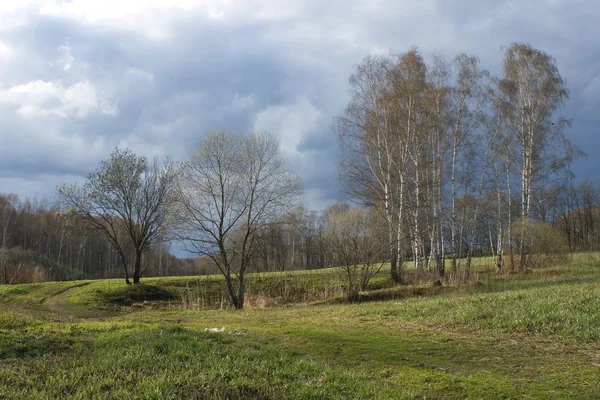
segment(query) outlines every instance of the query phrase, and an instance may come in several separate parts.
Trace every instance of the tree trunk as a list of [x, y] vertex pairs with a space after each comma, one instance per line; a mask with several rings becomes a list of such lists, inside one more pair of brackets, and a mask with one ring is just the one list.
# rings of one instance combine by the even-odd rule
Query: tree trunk
[[390, 270], [391, 272], [391, 278], [394, 283], [400, 283], [398, 275], [397, 266], [397, 258], [392, 249], [391, 260], [390, 262], [391, 266]]
[[513, 271], [515, 268], [513, 249], [512, 221], [512, 199], [510, 179], [510, 173], [508, 163], [509, 162], [505, 161], [506, 167], [507, 191], [508, 208], [507, 212], [508, 224], [507, 222], [509, 252], [510, 262], [510, 267]]
[[239, 285], [238, 289], [237, 302], [234, 307], [239, 310], [239, 309], [243, 309], [244, 305], [245, 297], [245, 290], [244, 277], [242, 271], [238, 276]]
[[133, 283], [136, 284], [140, 284], [141, 272], [141, 263], [143, 254], [142, 252], [138, 250], [135, 255], [135, 260], [133, 278]]
[[[494, 258], [497, 273], [503, 273], [503, 254], [504, 248], [503, 244], [504, 238], [503, 229], [502, 206], [502, 199], [500, 187], [500, 177], [497, 164], [498, 163], [494, 162], [494, 174], [496, 185], [496, 215], [497, 231], [496, 254]], [[490, 237], [490, 242], [493, 243], [491, 236]]]
[[390, 248], [391, 278], [394, 283], [398, 284], [402, 282], [401, 270], [401, 265], [399, 265], [399, 255], [398, 253], [399, 245], [397, 237], [397, 233], [392, 226], [393, 221], [389, 223], [389, 242]]
[[415, 186], [414, 190], [415, 194], [415, 200], [413, 214], [413, 254], [415, 270], [416, 270], [418, 274], [422, 272], [422, 254], [421, 252], [422, 248], [420, 226], [420, 186], [421, 184], [419, 170], [419, 166], [417, 162], [415, 165]]
[[[8, 224], [7, 217], [4, 222], [2, 233], [2, 246], [0, 249], [0, 251], [2, 258], [1, 260], [3, 265], [3, 281], [6, 285], [7, 284], [9, 283], [8, 278], [7, 263], [5, 258], [6, 254], [5, 252], [7, 247], [7, 236]], [[7, 212], [9, 211], [4, 211]]]
[[227, 291], [232, 306], [236, 309], [242, 309], [244, 304], [244, 294], [243, 281], [243, 277], [237, 278], [240, 279], [237, 294], [234, 287], [233, 282], [233, 278], [230, 273], [225, 274]]
[[397, 233], [396, 244], [396, 269], [397, 283], [404, 284], [404, 273], [403, 269], [404, 265], [404, 258], [402, 252], [401, 241], [401, 237], [402, 229], [401, 223], [400, 221]]
[[[404, 259], [402, 253], [402, 245], [403, 221], [404, 195], [404, 176], [400, 174], [399, 202], [397, 212], [397, 225], [395, 228], [395, 232], [391, 231], [390, 234], [390, 243], [393, 243], [395, 248], [392, 249], [392, 267], [394, 270], [392, 273], [392, 277], [395, 283], [400, 284], [404, 283], [403, 269], [404, 265]], [[393, 239], [394, 232], [396, 237]]]
[[496, 272], [500, 275], [503, 271], [503, 236], [502, 229], [500, 229], [498, 235], [497, 253], [496, 264]]
[[294, 268], [295, 254], [295, 234], [292, 234], [292, 248], [290, 262], [290, 269], [292, 269]]
[[122, 251], [119, 250], [119, 255], [121, 259], [124, 271], [125, 277], [125, 281], [127, 285], [131, 284], [129, 277], [127, 265], [127, 261], [125, 256]]

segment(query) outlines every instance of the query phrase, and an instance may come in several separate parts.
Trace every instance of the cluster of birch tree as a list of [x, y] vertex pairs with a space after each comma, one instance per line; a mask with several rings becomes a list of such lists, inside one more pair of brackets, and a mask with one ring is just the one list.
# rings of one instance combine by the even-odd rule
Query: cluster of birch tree
[[503, 254], [515, 254], [514, 267], [518, 269], [528, 266], [527, 241], [534, 202], [544, 202], [545, 186], [569, 179], [569, 165], [580, 153], [563, 134], [571, 121], [556, 115], [568, 98], [568, 91], [551, 56], [526, 44], [514, 43], [505, 49], [502, 77], [494, 77], [481, 67], [477, 58], [460, 53], [451, 63], [436, 54], [428, 64], [415, 48], [397, 56], [367, 56], [350, 77], [351, 96], [344, 115], [337, 120], [342, 153], [341, 170], [345, 188], [351, 197], [380, 210], [387, 222], [388, 252], [392, 267], [392, 278], [397, 282], [403, 282], [403, 260], [412, 258], [417, 271], [434, 270], [444, 277], [447, 257], [456, 273], [459, 257], [467, 257], [467, 273], [474, 250], [483, 231], [488, 238], [498, 271], [504, 268]]

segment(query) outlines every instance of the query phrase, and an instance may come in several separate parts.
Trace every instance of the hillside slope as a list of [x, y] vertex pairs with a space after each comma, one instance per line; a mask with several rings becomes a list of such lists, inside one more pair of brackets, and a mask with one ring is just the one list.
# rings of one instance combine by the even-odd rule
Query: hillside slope
[[600, 262], [582, 262], [563, 267], [534, 271], [523, 275], [481, 276], [479, 284], [420, 293], [419, 297], [351, 304], [327, 304], [257, 308], [242, 311], [181, 309], [175, 289], [191, 285], [182, 278], [147, 280], [143, 287], [128, 287], [115, 281], [87, 281], [14, 286], [5, 291], [0, 304], [0, 398], [28, 399], [47, 398], [263, 398], [523, 398], [600, 398]]

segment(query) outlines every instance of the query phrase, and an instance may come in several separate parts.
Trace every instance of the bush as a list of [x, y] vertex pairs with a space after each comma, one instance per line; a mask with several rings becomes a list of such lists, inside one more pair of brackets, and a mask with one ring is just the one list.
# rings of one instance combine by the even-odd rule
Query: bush
[[[569, 251], [568, 245], [560, 230], [545, 222], [541, 222], [528, 219], [523, 224], [523, 220], [517, 221], [513, 227], [514, 237], [516, 241], [516, 249], [519, 253], [522, 245], [526, 258], [525, 268], [532, 268], [549, 267], [567, 263]], [[522, 244], [520, 240], [524, 229], [525, 233]]]
[[32, 250], [28, 250], [17, 247], [0, 250], [0, 266], [1, 282], [6, 284], [11, 283], [15, 284], [26, 283], [41, 282], [46, 280], [46, 265], [38, 253]]

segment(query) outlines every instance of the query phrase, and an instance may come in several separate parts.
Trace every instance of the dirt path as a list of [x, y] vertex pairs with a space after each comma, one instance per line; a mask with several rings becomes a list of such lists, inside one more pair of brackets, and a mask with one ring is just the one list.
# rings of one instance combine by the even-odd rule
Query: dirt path
[[66, 319], [71, 320], [75, 318], [74, 312], [81, 311], [68, 304], [68, 299], [73, 291], [90, 284], [90, 282], [86, 282], [80, 284], [74, 285], [64, 289], [42, 300], [41, 303], [48, 307], [51, 310], [56, 313], [59, 319]]

